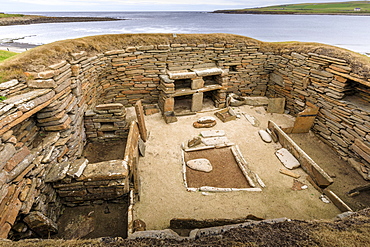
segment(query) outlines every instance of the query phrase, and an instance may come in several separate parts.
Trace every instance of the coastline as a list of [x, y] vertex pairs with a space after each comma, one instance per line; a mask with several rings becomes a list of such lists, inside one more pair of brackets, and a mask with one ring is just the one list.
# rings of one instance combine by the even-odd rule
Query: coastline
[[8, 42], [10, 43], [0, 43], [0, 50], [8, 51], [17, 53], [21, 53], [38, 46], [39, 45], [35, 45], [26, 43]]
[[273, 11], [241, 11], [235, 10], [237, 11], [231, 10], [217, 10], [209, 13], [213, 13], [230, 14], [254, 14], [273, 15], [334, 15], [353, 16], [370, 16], [370, 13], [311, 13], [293, 12]]
[[22, 17], [8, 17], [0, 18], [0, 26], [19, 25], [39, 24], [44, 23], [53, 23], [74, 22], [87, 22], [108, 21], [115, 21], [124, 20], [126, 19], [121, 19], [106, 17], [54, 17], [40, 16], [26, 15]]

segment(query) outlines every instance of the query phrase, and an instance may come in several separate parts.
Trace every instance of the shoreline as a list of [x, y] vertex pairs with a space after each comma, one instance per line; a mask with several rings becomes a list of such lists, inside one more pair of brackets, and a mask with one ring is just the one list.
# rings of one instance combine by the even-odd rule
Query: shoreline
[[255, 14], [274, 15], [334, 15], [353, 16], [370, 16], [370, 13], [308, 13], [294, 12], [290, 12], [270, 11], [247, 11], [221, 10], [217, 10], [209, 13], [228, 14]]
[[8, 17], [0, 18], [0, 26], [21, 25], [37, 24], [48, 23], [53, 23], [74, 22], [88, 22], [109, 21], [115, 21], [124, 20], [126, 19], [121, 19], [106, 17], [52, 17], [42, 16], [26, 15], [22, 17]]
[[21, 53], [33, 48], [34, 48], [40, 45], [36, 45], [27, 43], [9, 42], [2, 42], [4, 43], [0, 43], [0, 50], [8, 51], [17, 53]]

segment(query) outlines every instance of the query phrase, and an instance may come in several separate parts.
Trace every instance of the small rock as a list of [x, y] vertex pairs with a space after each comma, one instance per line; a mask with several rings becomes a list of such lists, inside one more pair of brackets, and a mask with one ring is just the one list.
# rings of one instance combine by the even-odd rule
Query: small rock
[[209, 160], [207, 159], [202, 158], [200, 159], [195, 159], [187, 161], [187, 166], [192, 169], [199, 171], [207, 172], [211, 172], [213, 168]]
[[299, 161], [286, 149], [284, 148], [282, 148], [275, 152], [276, 155], [285, 167], [289, 169], [293, 169], [299, 167], [300, 165]]
[[328, 203], [326, 204], [330, 203], [330, 201], [325, 195], [321, 195], [319, 198], [325, 203]]
[[133, 226], [133, 230], [134, 232], [141, 231], [146, 231], [146, 223], [143, 221], [139, 219], [135, 220], [134, 219]]
[[210, 128], [216, 125], [216, 120], [210, 121], [212, 120], [203, 120], [199, 121], [198, 119], [198, 121], [193, 123], [193, 127], [198, 128]]
[[259, 130], [258, 133], [263, 141], [267, 143], [271, 143], [272, 141], [272, 139], [270, 135], [264, 130]]

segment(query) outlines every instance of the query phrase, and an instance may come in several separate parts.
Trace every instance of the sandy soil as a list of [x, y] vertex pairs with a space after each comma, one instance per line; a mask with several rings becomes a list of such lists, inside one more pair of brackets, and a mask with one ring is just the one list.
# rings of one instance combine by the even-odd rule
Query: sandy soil
[[181, 154], [181, 143], [198, 136], [203, 129], [197, 129], [191, 126], [197, 119], [203, 116], [214, 116], [214, 111], [199, 113], [195, 115], [179, 117], [177, 122], [166, 125], [160, 114], [156, 114], [145, 117], [147, 128], [150, 134], [146, 146], [146, 156], [140, 159], [140, 163], [138, 169], [141, 182], [140, 201], [136, 203], [134, 209], [135, 219], [140, 219], [145, 222], [148, 230], [155, 229], [163, 229], [169, 227], [169, 221], [173, 218], [188, 218], [201, 219], [224, 218], [237, 218], [244, 217], [250, 214], [263, 218], [271, 218], [286, 217], [296, 219], [330, 219], [341, 212], [332, 203], [328, 204], [323, 203], [319, 198], [321, 194], [310, 185], [305, 179], [305, 174], [301, 168], [294, 170], [294, 172], [302, 175], [299, 181], [309, 186], [307, 190], [295, 191], [291, 189], [294, 179], [279, 173], [279, 169], [283, 167], [275, 155], [275, 151], [281, 146], [279, 144], [263, 142], [258, 134], [258, 130], [267, 128], [267, 121], [271, 120], [283, 127], [293, 126], [294, 118], [288, 115], [266, 113], [263, 107], [240, 106], [242, 107], [234, 108], [235, 112], [244, 112], [257, 118], [262, 124], [258, 127], [253, 127], [244, 117], [224, 123], [217, 118], [217, 125], [210, 129], [225, 130], [228, 139], [238, 145], [243, 155], [249, 164], [251, 170], [258, 174], [267, 186], [262, 192], [237, 192], [215, 193], [187, 192], [183, 182]]

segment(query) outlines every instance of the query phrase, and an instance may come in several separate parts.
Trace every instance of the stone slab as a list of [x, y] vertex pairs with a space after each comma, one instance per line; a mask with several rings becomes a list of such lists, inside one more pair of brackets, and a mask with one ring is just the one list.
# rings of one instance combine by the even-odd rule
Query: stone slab
[[128, 169], [127, 162], [122, 160], [111, 160], [109, 161], [102, 162], [96, 163], [89, 163], [84, 170], [82, 174], [78, 179], [77, 177], [77, 181], [90, 181], [109, 180], [122, 179], [127, 177], [128, 175]]
[[221, 137], [204, 138], [202, 138], [202, 141], [205, 145], [210, 146], [214, 146], [221, 145], [229, 143], [229, 141], [227, 137], [223, 136]]
[[275, 113], [282, 114], [284, 113], [285, 105], [285, 98], [270, 98], [269, 101], [267, 109], [268, 114], [269, 113]]
[[135, 110], [137, 118], [139, 131], [141, 138], [144, 142], [146, 142], [148, 137], [148, 133], [146, 127], [144, 116], [144, 111], [141, 100], [140, 100], [136, 102], [135, 106]]
[[299, 161], [286, 149], [284, 148], [280, 148], [282, 149], [277, 150], [275, 154], [284, 166], [289, 169], [293, 169], [299, 167], [300, 165]]
[[201, 131], [201, 135], [205, 138], [214, 137], [218, 137], [225, 136], [225, 131], [223, 130], [209, 130], [207, 131]]
[[262, 140], [267, 143], [271, 143], [272, 141], [272, 139], [270, 135], [267, 131], [263, 130], [259, 130], [258, 133]]
[[81, 176], [89, 161], [85, 158], [82, 158], [78, 159], [72, 163], [71, 164], [67, 173], [67, 175], [68, 175], [74, 178], [77, 178]]
[[187, 163], [186, 163], [189, 168], [199, 171], [206, 172], [211, 172], [213, 169], [213, 167], [208, 159], [201, 158], [199, 159], [195, 159], [187, 161]]

